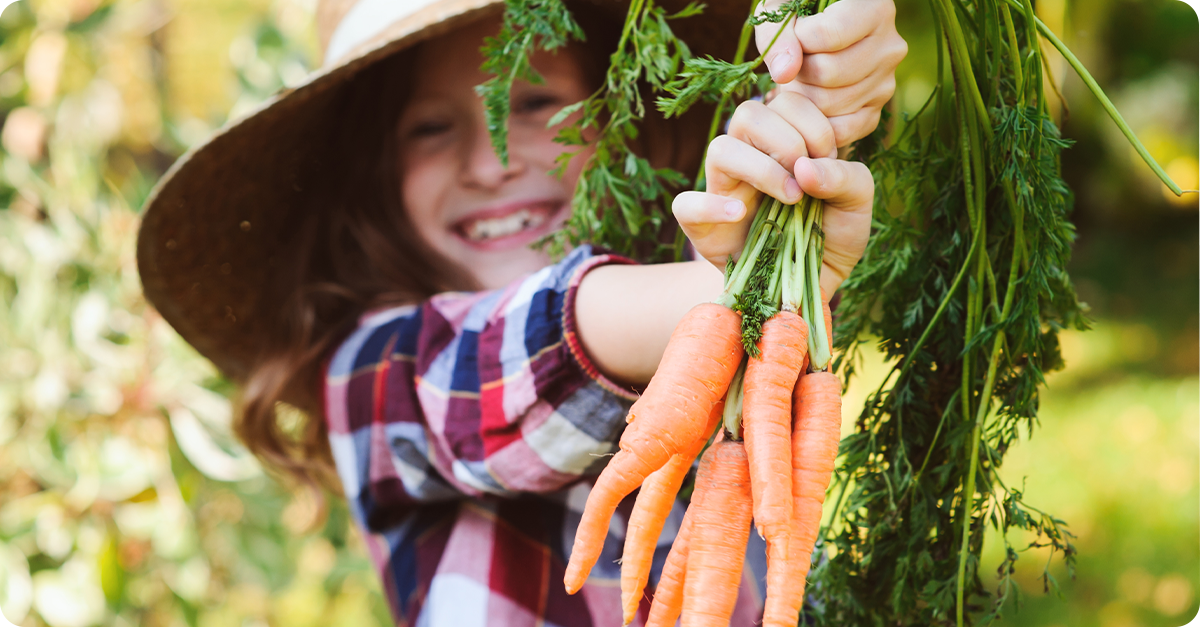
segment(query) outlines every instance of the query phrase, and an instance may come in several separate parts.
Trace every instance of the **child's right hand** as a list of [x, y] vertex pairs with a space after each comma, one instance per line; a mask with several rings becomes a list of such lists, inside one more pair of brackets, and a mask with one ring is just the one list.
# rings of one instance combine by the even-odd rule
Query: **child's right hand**
[[579, 286], [574, 307], [578, 337], [585, 353], [601, 373], [618, 382], [642, 385], [654, 375], [672, 334], [681, 319], [695, 305], [716, 299], [722, 290], [722, 274], [727, 258], [741, 253], [758, 202], [764, 192], [788, 204], [800, 201], [803, 192], [825, 200], [824, 225], [825, 239], [824, 264], [820, 274], [821, 287], [831, 296], [860, 258], [869, 238], [874, 187], [871, 174], [862, 163], [835, 160], [834, 132], [823, 114], [804, 95], [783, 92], [768, 104], [749, 102], [741, 104], [731, 120], [729, 133], [711, 142], [706, 163], [707, 192], [684, 192], [675, 198], [672, 210], [699, 255], [712, 264], [697, 261], [679, 264], [606, 265], [587, 272]]
[[740, 105], [730, 121], [729, 133], [715, 138], [709, 147], [705, 169], [707, 192], [683, 192], [674, 199], [673, 213], [699, 255], [723, 271], [728, 257], [740, 255], [762, 192], [787, 203], [796, 203], [806, 194], [825, 200], [824, 231], [826, 236], [821, 285], [831, 296], [863, 254], [869, 237], [874, 186], [871, 174], [863, 163], [836, 160], [835, 134], [828, 120], [807, 97], [796, 93], [782, 92], [768, 104], [748, 100]]

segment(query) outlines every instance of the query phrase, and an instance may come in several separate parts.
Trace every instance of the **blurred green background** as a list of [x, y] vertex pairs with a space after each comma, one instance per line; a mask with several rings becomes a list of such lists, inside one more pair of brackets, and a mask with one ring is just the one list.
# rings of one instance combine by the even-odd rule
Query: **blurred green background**
[[[133, 257], [139, 208], [157, 177], [187, 148], [280, 88], [298, 82], [317, 62], [312, 0], [21, 0], [0, 15], [0, 506], [0, 610], [18, 625], [357, 625], [390, 623], [377, 583], [344, 507], [334, 498], [328, 519], [319, 519], [314, 496], [281, 487], [229, 436], [231, 387], [145, 304]], [[1016, 625], [1181, 625], [1196, 615], [1200, 594], [1200, 225], [1196, 197], [1170, 198], [1066, 66], [1053, 67], [1069, 105], [1064, 132], [1078, 143], [1064, 159], [1064, 172], [1076, 191], [1077, 243], [1072, 273], [1097, 325], [1092, 332], [1064, 334], [1067, 370], [1050, 377], [1036, 437], [1011, 451], [1002, 475], [1010, 485], [1023, 486], [1030, 502], [1065, 519], [1077, 536], [1078, 572], [1074, 581], [1054, 566], [1064, 597], [1044, 594], [1040, 576], [1046, 553], [1031, 548], [1017, 564], [1022, 606], [1011, 605], [1003, 621]], [[1082, 58], [1156, 157], [1186, 190], [1200, 187], [1197, 153], [1197, 16], [1177, 0], [1040, 0], [1037, 10]], [[912, 111], [930, 91], [934, 49], [926, 2], [898, 0], [900, 29], [911, 51], [900, 70], [896, 107]], [[847, 417], [853, 416], [872, 375], [870, 368], [848, 393]], [[985, 566], [999, 566], [1002, 555], [994, 538], [985, 550]]]

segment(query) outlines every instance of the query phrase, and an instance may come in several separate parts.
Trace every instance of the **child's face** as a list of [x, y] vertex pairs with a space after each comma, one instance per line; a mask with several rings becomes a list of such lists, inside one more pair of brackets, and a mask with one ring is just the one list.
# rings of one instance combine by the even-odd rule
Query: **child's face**
[[483, 38], [498, 31], [498, 21], [489, 21], [458, 30], [423, 45], [416, 56], [412, 97], [400, 116], [400, 178], [404, 206], [419, 235], [438, 252], [461, 265], [486, 289], [500, 287], [549, 263], [547, 256], [528, 247], [533, 241], [560, 228], [570, 212], [570, 198], [587, 152], [574, 159], [562, 180], [548, 173], [565, 147], [552, 141], [557, 131], [546, 127], [548, 120], [563, 107], [583, 99], [590, 93], [577, 59], [570, 52], [536, 54], [532, 62], [545, 80], [545, 85], [515, 84], [512, 91], [512, 113], [509, 119], [509, 165], [504, 168], [492, 149], [483, 104], [473, 88], [490, 77], [479, 71], [482, 60], [479, 50]]

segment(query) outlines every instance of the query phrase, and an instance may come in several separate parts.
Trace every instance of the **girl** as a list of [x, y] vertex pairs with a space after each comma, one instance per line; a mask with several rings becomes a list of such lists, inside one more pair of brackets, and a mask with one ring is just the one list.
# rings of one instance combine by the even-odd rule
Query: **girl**
[[[556, 111], [587, 96], [600, 83], [625, 7], [580, 2], [570, 5], [588, 32], [588, 42], [532, 59], [546, 82], [514, 86], [507, 167], [493, 154], [475, 85], [481, 83], [479, 43], [498, 28], [499, 3], [483, 0], [321, 2], [318, 10], [327, 67], [303, 86], [280, 96], [180, 160], [152, 195], [139, 238], [139, 265], [147, 296], [182, 335], [242, 386], [238, 434], [261, 458], [309, 484], [326, 479], [334, 466], [353, 513], [363, 528], [398, 624], [604, 625], [620, 622], [620, 600], [612, 561], [619, 557], [623, 530], [619, 516], [593, 577], [576, 597], [563, 593], [562, 572], [589, 484], [614, 449], [635, 389], [651, 378], [671, 332], [684, 311], [719, 294], [725, 258], [740, 249], [761, 192], [793, 203], [805, 193], [827, 199], [824, 287], [831, 295], [861, 256], [869, 230], [873, 182], [863, 165], [835, 160], [836, 148], [872, 131], [905, 48], [894, 29], [892, 0], [843, 0], [827, 13], [789, 25], [770, 64], [774, 78], [789, 85], [769, 104], [743, 103], [708, 151], [706, 192], [680, 193], [672, 207], [700, 260], [644, 267], [583, 245], [555, 264], [529, 244], [561, 226], [586, 151], [573, 160], [561, 180], [549, 174], [562, 150], [546, 123]], [[700, 116], [675, 123], [647, 120], [641, 149], [658, 165], [695, 171], [705, 131]], [[746, 7], [717, 6], [677, 27], [695, 51], [728, 57]], [[752, 545], [735, 623], [754, 623], [761, 612], [762, 547]], [[684, 507], [678, 504], [662, 540], [661, 564]], [[276, 417], [284, 401], [311, 419], [291, 423]]]

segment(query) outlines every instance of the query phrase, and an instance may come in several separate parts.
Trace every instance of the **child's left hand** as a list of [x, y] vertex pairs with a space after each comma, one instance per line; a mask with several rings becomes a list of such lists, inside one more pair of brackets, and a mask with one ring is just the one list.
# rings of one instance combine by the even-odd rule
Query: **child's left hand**
[[[907, 54], [908, 46], [895, 28], [896, 7], [893, 0], [842, 0], [831, 5], [822, 13], [792, 21], [771, 47], [765, 61], [773, 79], [781, 85], [778, 89], [802, 94], [812, 100], [828, 118], [834, 130], [837, 146], [843, 147], [870, 134], [877, 127], [882, 109], [895, 91], [895, 69]], [[756, 41], [760, 51], [766, 48], [780, 28], [780, 24], [764, 23], [755, 28]], [[761, 10], [777, 10], [784, 0], [767, 0]]]

